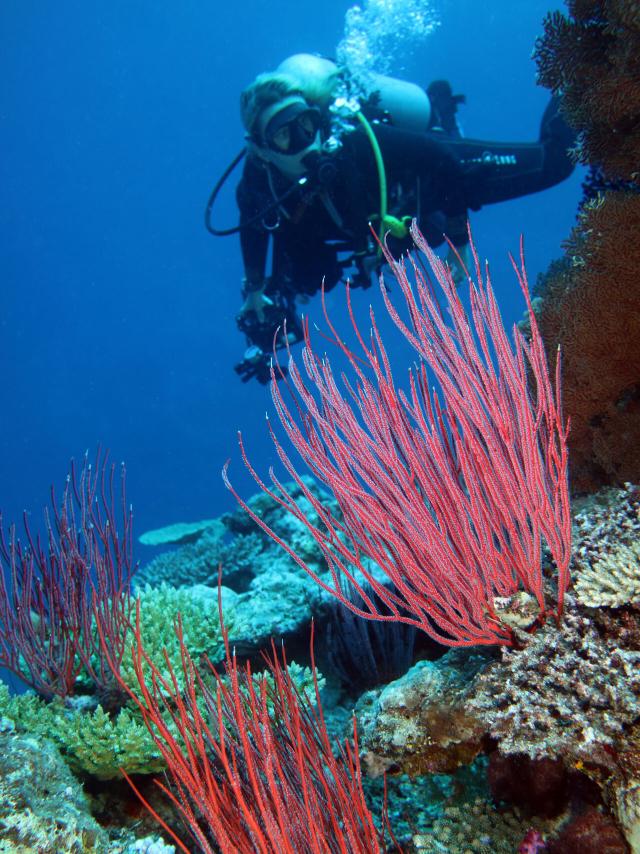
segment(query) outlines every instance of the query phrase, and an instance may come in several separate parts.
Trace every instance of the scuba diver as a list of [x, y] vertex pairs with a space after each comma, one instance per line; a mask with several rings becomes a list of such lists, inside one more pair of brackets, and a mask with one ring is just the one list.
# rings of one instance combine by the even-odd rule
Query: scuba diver
[[412, 247], [408, 227], [414, 217], [429, 244], [438, 247], [447, 237], [453, 247], [447, 259], [455, 278], [461, 281], [468, 254], [467, 218], [469, 210], [543, 190], [567, 178], [574, 168], [567, 150], [575, 143], [574, 135], [559, 114], [557, 99], [552, 99], [543, 116], [537, 143], [509, 143], [463, 138], [455, 115], [465, 96], [454, 95], [448, 81], [434, 81], [426, 91], [415, 84], [376, 74], [369, 75], [369, 89], [354, 96], [348, 74], [330, 60], [300, 53], [285, 60], [275, 72], [260, 75], [241, 95], [241, 115], [246, 132], [246, 160], [236, 196], [240, 214], [240, 226], [222, 231], [211, 226], [211, 210], [220, 187], [245, 153], [241, 152], [214, 188], [206, 213], [206, 225], [213, 234], [239, 233], [244, 267], [243, 304], [236, 320], [249, 345], [241, 362], [234, 367], [244, 382], [255, 376], [260, 383], [269, 382], [272, 350], [302, 340], [302, 330], [295, 301], [315, 294], [323, 284], [327, 292], [348, 276], [351, 286], [368, 287], [381, 268], [381, 254], [371, 231], [372, 225], [396, 255]]

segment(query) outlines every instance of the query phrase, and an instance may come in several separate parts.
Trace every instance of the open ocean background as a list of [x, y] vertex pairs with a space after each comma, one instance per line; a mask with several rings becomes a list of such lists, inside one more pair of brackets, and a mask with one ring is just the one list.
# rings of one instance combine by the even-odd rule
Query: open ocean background
[[[0, 351], [2, 398], [0, 409], [0, 504], [6, 524], [30, 509], [36, 530], [52, 483], [61, 490], [70, 458], [94, 453], [98, 443], [127, 464], [127, 492], [135, 510], [135, 534], [175, 521], [213, 517], [235, 506], [219, 475], [224, 461], [232, 456], [231, 476], [243, 495], [256, 491], [238, 458], [236, 432], [241, 427], [254, 462], [263, 474], [276, 457], [265, 429], [264, 412], [273, 412], [268, 388], [253, 382], [243, 385], [232, 370], [246, 347], [234, 319], [240, 305], [241, 262], [237, 237], [213, 239], [204, 229], [203, 212], [212, 185], [243, 144], [238, 95], [259, 71], [272, 69], [288, 54], [305, 51], [332, 56], [343, 34], [348, 1], [260, 0], [226, 3], [197, 0], [5, 0], [0, 5]], [[426, 86], [433, 78], [446, 78], [468, 98], [459, 115], [466, 136], [499, 140], [534, 141], [549, 92], [536, 86], [532, 50], [546, 12], [563, 6], [535, 0], [443, 0], [432, 5], [441, 25], [412, 51], [408, 44], [392, 73]], [[506, 321], [519, 320], [525, 305], [506, 257], [524, 233], [530, 282], [557, 256], [574, 220], [583, 172], [577, 169], [572, 178], [554, 189], [472, 214], [473, 233], [481, 254], [491, 259], [495, 289]], [[239, 173], [232, 176], [214, 213], [219, 227], [237, 223], [233, 192]], [[370, 300], [383, 312], [379, 293], [373, 288], [355, 295], [363, 324]], [[343, 304], [337, 287], [329, 300], [336, 319]], [[313, 301], [306, 310], [319, 320], [319, 306]], [[404, 376], [405, 356], [397, 364], [397, 378]]]

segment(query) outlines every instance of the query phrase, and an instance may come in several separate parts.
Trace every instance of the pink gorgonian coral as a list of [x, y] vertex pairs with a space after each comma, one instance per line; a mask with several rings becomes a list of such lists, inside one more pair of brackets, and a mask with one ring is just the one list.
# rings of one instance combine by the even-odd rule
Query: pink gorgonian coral
[[[272, 486], [265, 485], [249, 461], [240, 436], [242, 458], [261, 488], [305, 526], [326, 560], [330, 576], [321, 577], [232, 490], [225, 465], [223, 476], [228, 487], [259, 526], [278, 542], [314, 580], [361, 617], [414, 624], [439, 642], [455, 646], [514, 643], [513, 629], [501, 616], [504, 599], [526, 590], [538, 612], [530, 627], [541, 624], [552, 609], [559, 618], [568, 581], [571, 529], [567, 474], [566, 430], [560, 407], [560, 365], [557, 359], [554, 392], [531, 304], [521, 246], [520, 265], [511, 259], [531, 315], [530, 341], [514, 326], [512, 343], [503, 326], [489, 276], [473, 247], [475, 281], [469, 276], [470, 311], [466, 312], [448, 267], [433, 253], [415, 225], [412, 234], [420, 254], [396, 262], [385, 248], [384, 253], [406, 301], [408, 320], [403, 320], [381, 283], [382, 297], [393, 321], [420, 358], [417, 366], [409, 370], [407, 391], [397, 387], [372, 309], [368, 342], [356, 325], [348, 288], [346, 305], [361, 351], [357, 357], [341, 340], [323, 307], [335, 344], [348, 360], [353, 378], [342, 373], [340, 386], [327, 356], [319, 357], [312, 348], [308, 320], [305, 324], [304, 380], [293, 357], [289, 355], [289, 380], [278, 382], [272, 369], [271, 395], [286, 435], [316, 478], [332, 491], [341, 512], [335, 515], [309, 490], [269, 423], [278, 456], [308, 503], [305, 511], [271, 469]], [[541, 548], [545, 540], [557, 569], [556, 606], [548, 606], [543, 581]], [[441, 309], [423, 264], [424, 256], [443, 293], [446, 312]], [[360, 593], [361, 605], [345, 594], [347, 581]], [[295, 408], [288, 407], [282, 390], [286, 387], [292, 392]], [[387, 608], [378, 610], [371, 589]]]

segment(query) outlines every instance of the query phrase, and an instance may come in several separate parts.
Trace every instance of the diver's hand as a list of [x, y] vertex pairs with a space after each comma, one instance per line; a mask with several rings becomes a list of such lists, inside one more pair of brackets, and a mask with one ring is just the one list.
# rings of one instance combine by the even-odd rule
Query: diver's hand
[[446, 263], [450, 270], [454, 283], [458, 286], [468, 278], [469, 272], [473, 267], [473, 259], [469, 243], [466, 243], [461, 246], [450, 247], [446, 259]]
[[[255, 345], [251, 345], [245, 352], [242, 360], [234, 366], [234, 370], [239, 376], [242, 382], [245, 383], [254, 378], [262, 385], [268, 384], [272, 380], [272, 356], [264, 351], [259, 347]], [[273, 374], [276, 381], [287, 375], [287, 367], [278, 364], [277, 369]]]
[[266, 282], [263, 282], [260, 286], [249, 289], [246, 282], [244, 282], [243, 292], [245, 300], [239, 311], [239, 318], [251, 312], [256, 314], [259, 323], [265, 323], [265, 309], [273, 305], [273, 300], [265, 295]]
[[240, 377], [243, 382], [247, 382], [254, 377], [262, 384], [267, 384], [270, 379], [271, 371], [270, 367], [271, 363], [270, 357], [260, 348], [255, 345], [251, 345], [245, 352], [242, 360], [234, 366], [234, 370]]

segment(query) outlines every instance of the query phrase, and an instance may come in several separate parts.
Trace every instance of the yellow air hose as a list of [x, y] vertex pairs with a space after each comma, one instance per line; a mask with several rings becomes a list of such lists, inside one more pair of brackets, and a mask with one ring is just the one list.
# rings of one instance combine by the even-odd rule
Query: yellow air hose
[[356, 115], [363, 127], [371, 146], [373, 152], [377, 170], [379, 183], [380, 208], [379, 217], [380, 221], [379, 238], [382, 244], [387, 231], [394, 237], [400, 239], [407, 237], [409, 233], [409, 227], [412, 218], [408, 216], [398, 218], [388, 214], [387, 209], [387, 184], [383, 158], [378, 141], [371, 125], [362, 112], [358, 111]]

